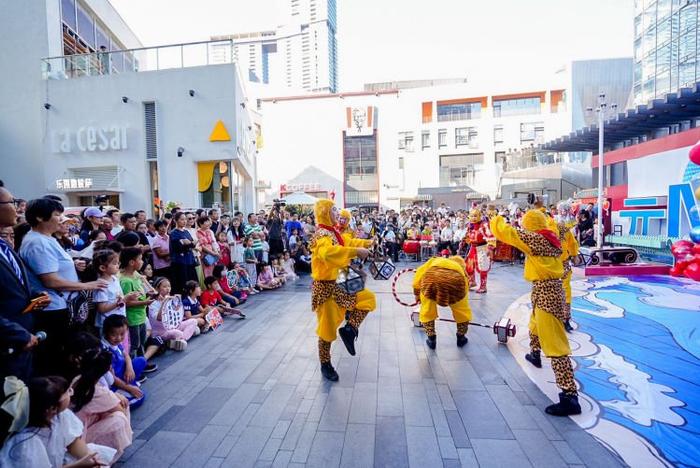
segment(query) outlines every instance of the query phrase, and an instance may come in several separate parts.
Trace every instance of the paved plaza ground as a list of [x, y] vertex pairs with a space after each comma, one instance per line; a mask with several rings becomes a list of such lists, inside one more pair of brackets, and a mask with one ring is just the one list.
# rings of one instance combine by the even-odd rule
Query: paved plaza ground
[[[505, 345], [499, 345], [490, 329], [473, 327], [469, 333], [469, 343], [462, 350], [455, 346], [454, 323], [439, 322], [437, 351], [426, 348], [423, 333], [410, 322], [407, 310], [392, 299], [389, 282], [371, 282], [369, 287], [377, 292], [378, 308], [361, 326], [357, 356], [351, 358], [338, 340], [333, 347], [333, 362], [340, 375], [340, 382], [328, 383], [321, 378], [317, 357], [314, 315], [311, 311], [308, 276], [280, 290], [256, 296], [245, 307], [248, 320], [228, 319], [222, 330], [193, 339], [185, 353], [170, 352], [158, 360], [160, 368], [144, 385], [149, 399], [131, 415], [135, 440], [119, 464], [124, 467], [302, 467], [498, 467], [624, 466], [619, 459], [570, 419], [548, 417], [542, 409], [552, 401], [526, 376]], [[522, 267], [494, 265], [487, 295], [470, 294], [475, 320], [491, 323], [500, 318], [511, 303], [530, 289], [522, 278]]]

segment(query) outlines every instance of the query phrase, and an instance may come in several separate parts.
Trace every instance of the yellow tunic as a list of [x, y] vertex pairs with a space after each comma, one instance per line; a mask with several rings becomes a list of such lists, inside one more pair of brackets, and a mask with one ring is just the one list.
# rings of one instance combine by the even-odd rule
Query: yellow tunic
[[[491, 231], [498, 240], [513, 246], [520, 250], [526, 255], [524, 273], [524, 278], [529, 282], [547, 280], [562, 279], [564, 275], [564, 268], [560, 257], [554, 257], [534, 256], [530, 247], [520, 238], [516, 229], [506, 223], [505, 218], [496, 215], [490, 222]], [[545, 356], [552, 357], [571, 355], [570, 345], [564, 327], [563, 322], [552, 314], [536, 306], [528, 326], [531, 332], [539, 337]]]
[[[311, 250], [312, 256], [311, 263], [313, 280], [320, 282], [329, 282], [337, 280], [339, 270], [348, 266], [353, 258], [357, 256], [358, 245], [353, 246], [349, 245], [340, 246], [331, 235], [316, 235], [311, 243]], [[330, 298], [315, 309], [318, 321], [317, 335], [325, 341], [331, 342], [337, 338], [337, 330], [345, 318], [345, 309], [338, 306], [334, 299]], [[376, 300], [374, 294], [366, 288], [356, 294], [355, 310], [372, 311], [376, 306]], [[316, 220], [318, 224], [332, 225], [329, 214], [333, 204], [329, 199], [317, 202], [315, 210]]]
[[[464, 295], [460, 300], [449, 305], [453, 313], [454, 318], [457, 323], [469, 322], [472, 318], [472, 315], [468, 299], [468, 281], [463, 267], [454, 261], [447, 258], [437, 257], [433, 257], [420, 267], [416, 271], [413, 282], [413, 290], [420, 290], [422, 281], [428, 271], [433, 268], [442, 268], [457, 272], [463, 277], [465, 286]], [[433, 298], [427, 298], [421, 291], [420, 296], [420, 322], [428, 322], [436, 320], [438, 316], [437, 301]]]

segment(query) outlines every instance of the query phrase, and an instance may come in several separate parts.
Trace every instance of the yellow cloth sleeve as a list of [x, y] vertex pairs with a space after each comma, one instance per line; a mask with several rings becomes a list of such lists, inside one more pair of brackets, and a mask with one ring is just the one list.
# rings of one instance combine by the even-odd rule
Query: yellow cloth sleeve
[[356, 238], [347, 238], [343, 236], [346, 246], [353, 247], [370, 248], [373, 244], [373, 240], [362, 239]]
[[350, 261], [357, 256], [356, 249], [352, 247], [334, 245], [328, 237], [321, 237], [316, 242], [315, 255], [321, 260], [327, 263], [329, 267], [342, 268], [349, 264]]
[[506, 223], [505, 219], [500, 215], [494, 217], [490, 222], [490, 228], [492, 233], [497, 240], [510, 245], [521, 251], [527, 255], [531, 255], [531, 251], [529, 248], [519, 237], [516, 229]]
[[566, 233], [564, 237], [563, 247], [567, 252], [569, 257], [574, 257], [579, 255], [579, 245], [573, 233], [569, 229]]

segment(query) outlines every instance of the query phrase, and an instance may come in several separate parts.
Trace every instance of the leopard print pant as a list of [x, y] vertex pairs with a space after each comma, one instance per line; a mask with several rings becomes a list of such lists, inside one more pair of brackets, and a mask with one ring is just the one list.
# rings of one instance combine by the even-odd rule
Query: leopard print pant
[[539, 280], [533, 281], [531, 296], [532, 303], [534, 308], [538, 308], [553, 315], [562, 321], [566, 320], [564, 306], [566, 302], [565, 297], [565, 293], [563, 288], [561, 279], [550, 279], [546, 280]]
[[360, 325], [369, 313], [368, 311], [353, 309], [349, 313], [348, 323], [356, 330], [358, 330]]
[[327, 363], [331, 362], [331, 356], [330, 352], [331, 348], [331, 343], [326, 341], [319, 337], [318, 340], [318, 346], [319, 360], [321, 364]]
[[423, 327], [427, 336], [431, 337], [436, 335], [435, 326], [435, 321], [431, 321], [427, 322], [422, 322]]
[[571, 320], [571, 304], [569, 303], [565, 303], [564, 308], [564, 321]]
[[541, 346], [538, 335], [534, 334], [530, 331], [529, 333], [530, 341], [530, 350], [533, 352], [538, 352], [541, 350]]
[[556, 384], [561, 388], [563, 392], [569, 395], [577, 395], [577, 389], [575, 381], [573, 367], [570, 358], [566, 355], [561, 357], [551, 357], [551, 364], [555, 377]]
[[457, 323], [457, 335], [459, 335], [463, 336], [467, 334], [469, 322], [463, 322], [461, 323]]
[[312, 282], [312, 310], [315, 310], [328, 300], [332, 298], [339, 307], [348, 310], [354, 309], [356, 302], [356, 295], [347, 293], [334, 281], [326, 281], [316, 280]]

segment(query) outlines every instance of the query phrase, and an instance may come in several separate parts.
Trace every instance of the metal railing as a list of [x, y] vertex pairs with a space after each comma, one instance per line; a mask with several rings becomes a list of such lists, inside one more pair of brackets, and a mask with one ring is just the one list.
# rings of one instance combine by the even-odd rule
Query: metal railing
[[92, 76], [183, 68], [215, 64], [234, 63], [233, 40], [218, 40], [216, 41], [204, 41], [112, 51], [102, 51], [90, 53], [49, 57], [41, 59], [42, 65], [42, 74], [44, 79], [68, 79], [86, 76]]

